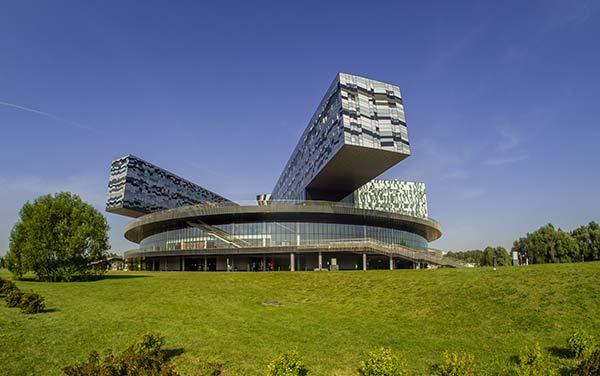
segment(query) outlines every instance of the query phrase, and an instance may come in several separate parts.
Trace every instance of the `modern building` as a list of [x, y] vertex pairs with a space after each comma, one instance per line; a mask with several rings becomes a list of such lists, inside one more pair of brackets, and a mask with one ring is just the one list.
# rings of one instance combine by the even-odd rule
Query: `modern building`
[[440, 225], [428, 216], [427, 202], [424, 183], [375, 179], [382, 173], [410, 155], [410, 147], [402, 97], [398, 86], [340, 72], [332, 82], [305, 130], [271, 193], [257, 195], [256, 205], [241, 205], [131, 155], [113, 161], [110, 174], [107, 211], [136, 218], [125, 226], [125, 238], [139, 244], [139, 248], [124, 253], [131, 269], [225, 271], [390, 269], [449, 266], [438, 251], [430, 250], [428, 243], [441, 237]]

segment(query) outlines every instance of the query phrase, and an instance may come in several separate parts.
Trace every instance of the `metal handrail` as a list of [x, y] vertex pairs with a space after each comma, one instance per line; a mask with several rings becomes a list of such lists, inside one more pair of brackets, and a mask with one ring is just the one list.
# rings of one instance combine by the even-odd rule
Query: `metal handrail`
[[[245, 246], [244, 248], [254, 249], [267, 248], [292, 248], [300, 250], [328, 250], [332, 248], [349, 248], [362, 249], [369, 248], [379, 252], [388, 256], [402, 256], [415, 261], [431, 262], [440, 265], [444, 265], [463, 268], [464, 264], [457, 261], [441, 256], [438, 250], [433, 249], [431, 250], [427, 249], [419, 250], [400, 245], [391, 245], [372, 238], [366, 238], [338, 239], [325, 240], [319, 243], [311, 244], [289, 245], [272, 245], [268, 246], [254, 245]], [[158, 252], [180, 251], [178, 250], [148, 250], [147, 253]], [[144, 249], [127, 250], [125, 253], [134, 252], [144, 252]], [[207, 248], [208, 251], [214, 248]]]

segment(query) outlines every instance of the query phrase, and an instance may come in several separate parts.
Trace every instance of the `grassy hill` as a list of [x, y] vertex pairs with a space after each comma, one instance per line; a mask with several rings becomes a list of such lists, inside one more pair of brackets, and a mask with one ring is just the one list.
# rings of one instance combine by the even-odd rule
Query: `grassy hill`
[[[49, 312], [30, 316], [0, 304], [0, 367], [4, 375], [59, 374], [63, 365], [83, 360], [91, 350], [122, 349], [134, 338], [149, 330], [166, 336], [167, 348], [179, 354], [172, 360], [182, 374], [193, 374], [194, 366], [207, 357], [224, 361], [228, 374], [264, 374], [266, 365], [278, 352], [297, 348], [314, 375], [353, 375], [359, 361], [369, 349], [384, 346], [400, 351], [416, 375], [425, 373], [430, 365], [440, 360], [443, 350], [464, 351], [473, 353], [485, 374], [505, 374], [512, 369], [511, 359], [536, 340], [551, 353], [564, 345], [568, 335], [577, 328], [582, 328], [600, 338], [600, 263], [587, 263], [500, 268], [495, 272], [488, 268], [452, 270], [414, 270], [351, 272], [212, 273], [168, 272], [111, 273], [102, 281], [75, 283], [46, 283], [20, 280], [16, 285], [25, 290], [32, 289], [46, 296]], [[260, 303], [266, 300], [278, 300], [280, 306], [265, 306]], [[557, 365], [568, 361], [553, 357]], [[0, 276], [9, 278], [7, 271], [0, 271]]]

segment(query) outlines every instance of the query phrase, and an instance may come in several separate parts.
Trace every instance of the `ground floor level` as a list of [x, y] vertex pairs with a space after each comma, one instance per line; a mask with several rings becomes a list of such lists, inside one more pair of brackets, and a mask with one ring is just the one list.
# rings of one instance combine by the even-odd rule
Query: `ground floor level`
[[210, 254], [202, 255], [152, 256], [129, 258], [127, 262], [129, 270], [170, 271], [286, 271], [339, 270], [404, 269], [432, 268], [437, 266], [429, 263], [411, 260], [404, 258], [372, 253], [342, 252], [316, 252], [312, 253], [288, 253], [266, 254], [236, 254], [218, 255]]

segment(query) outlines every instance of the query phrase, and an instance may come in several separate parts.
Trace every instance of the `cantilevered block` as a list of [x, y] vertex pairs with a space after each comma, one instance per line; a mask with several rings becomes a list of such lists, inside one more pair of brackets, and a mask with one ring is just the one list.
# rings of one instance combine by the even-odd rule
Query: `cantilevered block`
[[402, 99], [399, 87], [394, 85], [344, 73], [339, 73], [330, 86], [293, 152], [272, 193], [273, 200], [341, 200], [352, 192], [410, 155], [409, 143]]
[[131, 155], [127, 155], [113, 161], [111, 165], [106, 211], [132, 217], [138, 217], [146, 214], [187, 205], [196, 204], [227, 203], [236, 204], [221, 196], [150, 163]]

